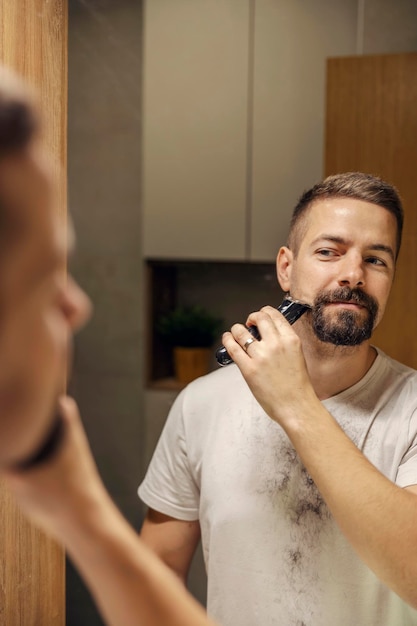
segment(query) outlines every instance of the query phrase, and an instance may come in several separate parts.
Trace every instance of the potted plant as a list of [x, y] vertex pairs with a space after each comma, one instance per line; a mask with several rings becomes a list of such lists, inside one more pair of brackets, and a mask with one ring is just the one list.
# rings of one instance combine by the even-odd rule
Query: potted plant
[[213, 343], [221, 329], [222, 319], [214, 315], [200, 306], [181, 306], [161, 316], [158, 320], [156, 327], [157, 331], [165, 341], [173, 347], [175, 372], [177, 380], [182, 383], [187, 383], [208, 372], [211, 350]]

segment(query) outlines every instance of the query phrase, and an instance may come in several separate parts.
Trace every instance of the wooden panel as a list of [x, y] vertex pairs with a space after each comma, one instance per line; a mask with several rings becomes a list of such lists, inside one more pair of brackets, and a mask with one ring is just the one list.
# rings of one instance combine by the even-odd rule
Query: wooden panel
[[403, 199], [405, 211], [405, 227], [401, 252], [397, 267], [397, 272], [389, 304], [383, 321], [375, 333], [374, 342], [390, 355], [407, 364], [417, 368], [417, 181], [416, 173], [417, 148], [417, 53], [394, 55], [376, 55], [328, 60], [325, 174], [355, 170], [367, 172], [378, 175], [397, 186]]
[[0, 626], [50, 626], [63, 626], [65, 622], [65, 577], [63, 550], [28, 523], [16, 506], [4, 485], [0, 483], [0, 522], [1, 526], [0, 547]]
[[[59, 183], [59, 199], [57, 210], [64, 220], [66, 215], [66, 150], [67, 94], [67, 0], [55, 0], [48, 2], [41, 0], [3, 0], [0, 4], [0, 60], [23, 75], [38, 91], [46, 124], [43, 140], [49, 151], [55, 158], [55, 173]], [[0, 626], [62, 626], [65, 621], [65, 575], [63, 550], [28, 523], [17, 509], [6, 489], [0, 483]]]
[[62, 215], [66, 216], [67, 102], [67, 0], [55, 0], [48, 2], [41, 0], [7, 0], [0, 3], [0, 60], [15, 70], [34, 86], [40, 96], [40, 101], [46, 122], [43, 139], [49, 151], [55, 158], [56, 175], [59, 182], [60, 199], [58, 209]]

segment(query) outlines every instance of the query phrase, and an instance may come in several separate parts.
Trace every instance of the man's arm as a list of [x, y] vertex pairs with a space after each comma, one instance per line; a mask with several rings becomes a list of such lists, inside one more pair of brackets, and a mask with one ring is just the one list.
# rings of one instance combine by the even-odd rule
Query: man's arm
[[304, 416], [298, 424], [293, 423], [287, 427], [287, 433], [341, 529], [359, 555], [378, 577], [406, 601], [417, 608], [417, 504], [416, 487], [403, 489], [395, 485], [378, 471], [354, 445], [323, 407], [312, 407], [299, 403]]
[[141, 530], [141, 539], [169, 568], [175, 572], [185, 585], [190, 565], [201, 535], [200, 530], [200, 526], [198, 521], [184, 521], [176, 519], [149, 508]]
[[255, 396], [268, 415], [283, 427], [324, 498], [338, 524], [361, 558], [381, 579], [406, 601], [417, 608], [417, 486], [403, 489], [395, 485], [380, 473], [354, 445], [317, 398], [307, 372], [299, 338], [282, 316], [271, 306], [249, 316], [248, 322], [258, 325], [262, 338], [261, 342], [251, 344], [247, 354], [241, 349], [248, 331], [241, 325], [235, 325], [230, 333], [224, 333], [223, 343], [242, 373]]
[[58, 451], [45, 462], [27, 471], [4, 472], [5, 479], [23, 510], [41, 527], [65, 545], [70, 557], [85, 580], [107, 624], [117, 626], [215, 626], [203, 609], [187, 592], [177, 577], [144, 544], [120, 513], [103, 486], [94, 463], [75, 403], [66, 397], [62, 405], [62, 415], [64, 423], [64, 436]]

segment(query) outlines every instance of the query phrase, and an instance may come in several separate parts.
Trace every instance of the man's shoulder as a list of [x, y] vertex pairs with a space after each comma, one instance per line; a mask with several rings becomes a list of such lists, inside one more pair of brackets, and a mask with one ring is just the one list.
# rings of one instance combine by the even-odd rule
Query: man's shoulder
[[378, 358], [381, 365], [379, 369], [380, 373], [380, 379], [386, 388], [396, 389], [401, 393], [407, 390], [412, 393], [417, 400], [417, 370], [389, 356], [379, 349], [378, 350]]
[[225, 367], [214, 371], [193, 381], [182, 391], [178, 401], [178, 407], [184, 420], [189, 424], [189, 421], [196, 422], [203, 420], [210, 420], [229, 411], [232, 413], [239, 410], [242, 405], [247, 406], [249, 400], [253, 397], [249, 388], [238, 368], [234, 363]]
[[386, 367], [391, 370], [400, 377], [409, 378], [417, 381], [417, 370], [395, 359], [382, 351], [381, 349], [377, 348], [378, 355], [379, 359], [383, 362]]
[[212, 394], [218, 390], [224, 393], [232, 392], [236, 387], [241, 388], [247, 388], [247, 385], [239, 369], [234, 363], [225, 367], [220, 368], [200, 377], [193, 381], [186, 387], [185, 392], [188, 395], [193, 396], [207, 393]]

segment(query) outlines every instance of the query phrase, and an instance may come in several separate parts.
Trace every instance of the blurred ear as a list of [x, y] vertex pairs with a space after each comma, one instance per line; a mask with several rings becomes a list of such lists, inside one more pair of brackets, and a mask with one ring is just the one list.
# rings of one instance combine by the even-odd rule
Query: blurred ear
[[291, 279], [291, 275], [293, 262], [293, 253], [288, 247], [284, 246], [280, 248], [278, 253], [276, 262], [277, 272], [277, 278], [282, 290], [285, 292], [290, 292]]

